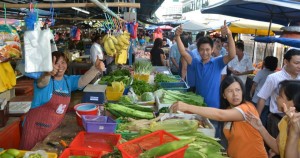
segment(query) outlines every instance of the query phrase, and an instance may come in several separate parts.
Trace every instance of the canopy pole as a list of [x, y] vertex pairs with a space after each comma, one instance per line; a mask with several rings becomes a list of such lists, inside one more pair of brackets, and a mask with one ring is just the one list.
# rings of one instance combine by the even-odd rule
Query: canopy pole
[[[273, 14], [272, 13], [271, 18], [269, 25], [268, 32], [268, 36], [269, 38], [270, 34], [272, 23]], [[266, 54], [268, 43], [266, 43], [264, 54], [263, 59], [266, 57]]]
[[104, 11], [102, 12], [105, 12], [121, 21], [125, 22], [126, 21], [122, 19], [116, 14], [107, 7], [101, 3], [97, 0], [89, 0], [92, 2], [96, 5]]
[[[93, 3], [53, 3], [52, 7], [55, 8], [63, 8], [80, 7], [86, 8], [93, 7], [97, 7], [97, 5]], [[129, 3], [119, 2], [115, 2], [113, 3], [106, 3], [107, 7], [125, 7], [136, 8], [140, 8], [140, 3]], [[7, 3], [6, 6], [6, 8], [28, 8], [28, 4], [13, 4]], [[38, 8], [51, 8], [51, 3], [38, 3]], [[0, 8], [3, 8], [3, 5], [0, 5]]]
[[[252, 41], [254, 41], [253, 45], [254, 43], [253, 48], [253, 50], [252, 63], [256, 63], [256, 44], [255, 40]], [[257, 33], [257, 29], [255, 29], [255, 37]]]

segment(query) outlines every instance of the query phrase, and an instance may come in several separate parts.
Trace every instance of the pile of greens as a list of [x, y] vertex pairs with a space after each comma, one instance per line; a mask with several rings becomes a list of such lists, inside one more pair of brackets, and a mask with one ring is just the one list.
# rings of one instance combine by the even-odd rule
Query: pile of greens
[[121, 82], [121, 81], [123, 82], [125, 86], [129, 86], [132, 80], [131, 75], [129, 71], [129, 70], [124, 69], [121, 69], [117, 70], [113, 72], [112, 72], [108, 75], [107, 76], [103, 76], [99, 82], [97, 83], [100, 84], [108, 84], [106, 85], [111, 86], [111, 83], [116, 81], [117, 82]]
[[136, 94], [140, 96], [145, 92], [153, 92], [157, 89], [156, 88], [155, 86], [148, 83], [144, 81], [140, 80], [138, 80], [134, 79], [133, 83], [131, 87], [132, 87], [135, 93]]
[[164, 92], [161, 99], [162, 100], [161, 102], [165, 104], [172, 104], [178, 101], [181, 101], [186, 103], [189, 104], [200, 106], [206, 106], [206, 104], [204, 102], [204, 98], [201, 96], [194, 93], [190, 92], [183, 93], [178, 91], [164, 90], [162, 91]]
[[151, 73], [153, 69], [152, 63], [149, 61], [138, 61], [133, 64], [134, 72], [137, 74], [146, 74], [146, 75]]
[[160, 73], [156, 74], [156, 75], [154, 79], [155, 84], [156, 83], [163, 82], [179, 82], [179, 80], [170, 75], [162, 74], [163, 73]]

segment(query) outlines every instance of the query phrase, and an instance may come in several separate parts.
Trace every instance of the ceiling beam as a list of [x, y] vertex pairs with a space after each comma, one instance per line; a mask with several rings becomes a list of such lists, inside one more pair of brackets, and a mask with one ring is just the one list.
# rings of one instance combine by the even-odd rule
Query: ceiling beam
[[[62, 8], [79, 7], [87, 8], [90, 7], [99, 7], [96, 4], [92, 3], [53, 3], [52, 6], [54, 8]], [[136, 8], [140, 8], [140, 3], [131, 3], [119, 2], [115, 2], [113, 3], [106, 3], [107, 7], [125, 7]], [[29, 4], [12, 4], [6, 3], [6, 8], [29, 8]], [[37, 3], [37, 8], [51, 8], [51, 3]], [[3, 5], [0, 5], [0, 8], [3, 8]]]

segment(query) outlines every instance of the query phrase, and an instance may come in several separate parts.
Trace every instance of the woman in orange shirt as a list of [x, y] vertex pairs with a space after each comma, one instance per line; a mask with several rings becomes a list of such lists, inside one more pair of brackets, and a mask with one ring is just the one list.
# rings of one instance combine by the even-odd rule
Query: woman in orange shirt
[[220, 87], [221, 109], [212, 108], [208, 107], [201, 107], [187, 104], [182, 102], [178, 102], [174, 104], [169, 109], [174, 112], [179, 111], [197, 114], [210, 119], [220, 121], [224, 121], [224, 126], [223, 131], [226, 138], [228, 142], [228, 146], [227, 151], [229, 157], [234, 158], [267, 158], [267, 154], [264, 145], [263, 139], [259, 132], [249, 124], [246, 120], [246, 113], [250, 112], [254, 114], [258, 117], [258, 113], [254, 105], [249, 102], [245, 102], [245, 89], [241, 80], [237, 77], [231, 76], [227, 76], [222, 82]]

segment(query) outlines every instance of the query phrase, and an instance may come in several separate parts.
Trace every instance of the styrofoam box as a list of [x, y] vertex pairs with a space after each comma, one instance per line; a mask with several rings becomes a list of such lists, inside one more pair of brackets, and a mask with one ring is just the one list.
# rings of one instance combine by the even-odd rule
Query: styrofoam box
[[196, 114], [173, 114], [165, 113], [160, 120], [162, 121], [168, 118], [173, 117], [177, 117], [186, 119], [190, 120], [194, 120], [194, 119], [196, 120], [203, 121], [206, 126], [207, 124], [209, 128], [198, 128], [197, 131], [201, 132], [206, 135], [211, 137], [215, 137], [215, 133], [216, 131], [213, 125], [209, 120], [210, 119], [208, 119]]

